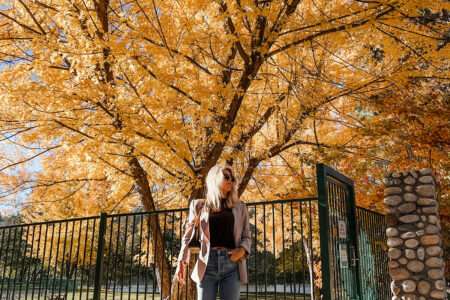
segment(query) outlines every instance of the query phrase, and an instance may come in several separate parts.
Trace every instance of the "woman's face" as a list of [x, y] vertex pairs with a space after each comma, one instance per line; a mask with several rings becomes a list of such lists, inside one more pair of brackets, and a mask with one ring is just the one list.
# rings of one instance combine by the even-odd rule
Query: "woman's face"
[[[231, 190], [232, 190], [233, 184], [232, 178], [234, 178], [231, 173], [230, 170], [223, 170], [224, 178], [221, 185], [221, 191], [223, 196], [226, 197]], [[228, 180], [227, 178], [228, 176]]]

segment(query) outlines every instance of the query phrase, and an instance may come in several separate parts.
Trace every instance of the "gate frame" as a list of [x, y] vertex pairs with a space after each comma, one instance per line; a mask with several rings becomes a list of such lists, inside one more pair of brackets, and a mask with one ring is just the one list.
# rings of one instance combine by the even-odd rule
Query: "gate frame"
[[360, 274], [359, 253], [356, 218], [356, 207], [354, 189], [354, 183], [351, 179], [322, 163], [318, 164], [316, 164], [317, 184], [317, 190], [319, 213], [319, 226], [320, 238], [321, 258], [322, 280], [322, 294], [325, 299], [331, 299], [331, 281], [330, 264], [329, 233], [329, 209], [328, 207], [326, 183], [329, 177], [338, 182], [346, 185], [345, 201], [346, 201], [349, 226], [350, 239], [354, 247], [354, 252], [349, 248], [350, 261], [355, 261], [356, 265], [354, 274], [356, 282], [355, 281], [357, 292], [356, 299], [361, 299], [361, 283]]

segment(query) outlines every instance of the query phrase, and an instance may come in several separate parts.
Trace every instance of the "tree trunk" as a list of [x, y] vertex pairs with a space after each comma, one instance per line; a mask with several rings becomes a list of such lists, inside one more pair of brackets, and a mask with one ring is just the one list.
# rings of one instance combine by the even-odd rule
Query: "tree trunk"
[[[171, 281], [169, 263], [164, 251], [163, 237], [157, 214], [151, 214], [146, 216], [146, 217], [150, 231], [150, 239], [152, 240], [155, 251], [155, 264], [158, 283], [162, 292], [162, 300], [170, 295]], [[150, 212], [156, 210], [145, 170], [142, 167], [136, 157], [132, 157], [129, 163], [131, 168], [132, 174], [138, 187], [141, 197], [141, 201], [146, 211]]]
[[[315, 298], [315, 294], [314, 276], [313, 259], [311, 256], [311, 250], [309, 246], [312, 243], [309, 243], [308, 239], [306, 239], [302, 237], [302, 241], [304, 249], [305, 254], [306, 252], [307, 263], [309, 271], [310, 281], [310, 291], [311, 299], [318, 299], [320, 298]], [[319, 297], [319, 295], [316, 295], [316, 297]]]

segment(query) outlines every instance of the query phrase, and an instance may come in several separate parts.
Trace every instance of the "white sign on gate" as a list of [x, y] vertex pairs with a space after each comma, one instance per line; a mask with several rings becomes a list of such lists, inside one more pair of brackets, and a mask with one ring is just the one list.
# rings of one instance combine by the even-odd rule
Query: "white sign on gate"
[[348, 256], [347, 245], [345, 244], [339, 244], [340, 263], [342, 269], [343, 268], [348, 268]]

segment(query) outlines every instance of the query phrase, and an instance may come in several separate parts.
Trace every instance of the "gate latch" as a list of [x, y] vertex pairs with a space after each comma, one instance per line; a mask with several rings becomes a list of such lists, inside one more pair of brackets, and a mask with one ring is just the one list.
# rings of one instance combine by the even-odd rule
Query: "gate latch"
[[351, 245], [353, 246], [350, 246], [351, 260], [350, 258], [351, 264], [351, 266], [356, 267], [357, 265], [357, 261], [358, 263], [359, 259], [356, 255], [355, 246]]

